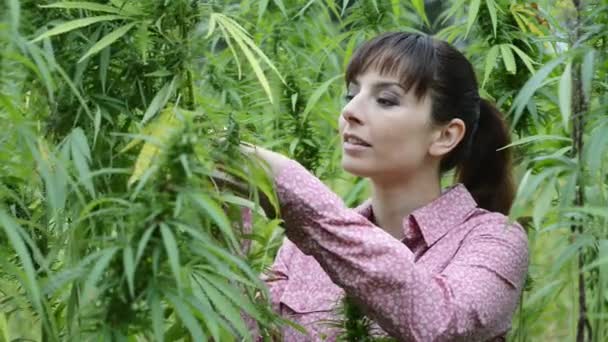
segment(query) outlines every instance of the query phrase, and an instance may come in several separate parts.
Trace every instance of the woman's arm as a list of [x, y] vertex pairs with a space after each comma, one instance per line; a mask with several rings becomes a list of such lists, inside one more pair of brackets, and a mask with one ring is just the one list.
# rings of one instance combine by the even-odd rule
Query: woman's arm
[[274, 174], [287, 237], [304, 253], [314, 256], [333, 281], [363, 304], [368, 314], [376, 320], [380, 326], [396, 338], [421, 341], [450, 339], [461, 337], [473, 340], [490, 338], [504, 332], [495, 330], [498, 322], [510, 321], [517, 304], [527, 267], [527, 241], [524, 233], [518, 228], [506, 229], [504, 217], [489, 215], [490, 219], [480, 224], [465, 241], [452, 262], [441, 274], [433, 276], [415, 266], [413, 253], [402, 243], [352, 210], [348, 209], [339, 198], [299, 164], [274, 153], [258, 149], [257, 155], [266, 159]]

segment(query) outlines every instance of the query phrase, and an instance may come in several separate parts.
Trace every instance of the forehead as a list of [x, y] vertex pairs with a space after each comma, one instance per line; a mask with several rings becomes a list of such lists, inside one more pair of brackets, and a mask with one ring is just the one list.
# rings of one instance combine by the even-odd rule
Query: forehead
[[393, 86], [403, 88], [400, 81], [399, 77], [394, 74], [383, 73], [376, 69], [372, 69], [366, 71], [361, 74], [355, 76], [348, 84], [350, 87], [351, 85], [362, 86], [386, 87]]

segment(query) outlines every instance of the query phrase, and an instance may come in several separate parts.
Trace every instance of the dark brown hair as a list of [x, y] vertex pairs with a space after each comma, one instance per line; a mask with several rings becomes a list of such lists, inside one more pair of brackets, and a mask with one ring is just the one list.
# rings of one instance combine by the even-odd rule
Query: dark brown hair
[[431, 116], [434, 124], [445, 124], [456, 118], [463, 120], [467, 129], [462, 140], [441, 162], [439, 171], [444, 172], [456, 168], [457, 181], [463, 183], [471, 193], [480, 207], [492, 211], [508, 214], [514, 198], [510, 149], [499, 149], [510, 143], [509, 133], [501, 113], [488, 101], [480, 98], [474, 70], [471, 64], [461, 52], [448, 43], [422, 34], [403, 32], [393, 32], [380, 35], [365, 43], [355, 52], [347, 68], [345, 78], [347, 85], [367, 70], [373, 69], [384, 75], [398, 75], [401, 84], [406, 91], [413, 90], [419, 100], [429, 94], [431, 98]]

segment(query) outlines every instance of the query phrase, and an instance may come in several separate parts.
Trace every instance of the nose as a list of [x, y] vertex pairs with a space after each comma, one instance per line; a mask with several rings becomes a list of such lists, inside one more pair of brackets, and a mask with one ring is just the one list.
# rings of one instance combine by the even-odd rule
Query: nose
[[364, 121], [363, 122], [362, 107], [357, 105], [357, 95], [353, 99], [346, 104], [342, 111], [342, 119], [350, 124], [362, 125]]

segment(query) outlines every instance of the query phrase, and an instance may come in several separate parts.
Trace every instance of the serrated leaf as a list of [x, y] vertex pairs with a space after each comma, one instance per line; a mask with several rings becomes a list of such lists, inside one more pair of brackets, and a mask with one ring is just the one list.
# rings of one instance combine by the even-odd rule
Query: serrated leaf
[[181, 277], [179, 255], [177, 243], [173, 234], [170, 228], [165, 224], [161, 222], [160, 228], [164, 246], [169, 260], [169, 264], [172, 271], [174, 275], [176, 282], [177, 289], [181, 292], [182, 287], [181, 284]]
[[104, 250], [101, 255], [97, 260], [95, 266], [91, 270], [85, 282], [83, 297], [83, 301], [86, 303], [89, 302], [95, 298], [93, 292], [97, 284], [101, 278], [104, 272], [108, 266], [114, 254], [118, 249], [117, 247], [112, 247]]
[[568, 56], [564, 55], [561, 55], [547, 63], [532, 76], [524, 85], [513, 101], [511, 111], [514, 111], [515, 117], [512, 121], [512, 125], [516, 124], [523, 110], [526, 106], [531, 98], [539, 87], [543, 84], [552, 71]]
[[492, 24], [493, 32], [494, 37], [496, 37], [497, 31], [497, 10], [495, 0], [486, 0], [486, 5], [488, 9], [490, 16]]
[[423, 19], [424, 23], [428, 26], [430, 26], [430, 25], [425, 9], [425, 1], [423, 0], [411, 0], [412, 5], [414, 8], [417, 14]]
[[147, 123], [151, 119], [165, 106], [172, 94], [175, 86], [176, 80], [175, 76], [171, 81], [165, 84], [157, 93], [150, 103], [143, 116], [141, 124], [143, 125]]
[[134, 284], [134, 280], [135, 266], [134, 261], [133, 250], [129, 244], [123, 250], [123, 265], [125, 270], [125, 274], [127, 281], [127, 283], [131, 297], [133, 298], [135, 297]]
[[79, 126], [73, 130], [70, 136], [70, 143], [72, 159], [79, 174], [79, 180], [85, 187], [94, 198], [95, 196], [95, 191], [92, 180], [90, 176], [90, 171], [89, 164], [91, 160], [90, 148], [83, 130]]
[[591, 97], [592, 86], [592, 82], [594, 75], [594, 67], [595, 51], [596, 50], [592, 49], [586, 53], [583, 60], [581, 67], [581, 80], [583, 91], [584, 96], [586, 101], [589, 101]]
[[[184, 127], [184, 122], [177, 118], [173, 106], [163, 110], [159, 117], [149, 124], [150, 127], [145, 128], [150, 139], [144, 143], [135, 163], [131, 177], [129, 178], [128, 185], [131, 185], [140, 179], [145, 173], [163, 154], [166, 149], [170, 144], [172, 140]], [[135, 140], [124, 148], [137, 144], [137, 140]]]
[[508, 45], [504, 44], [501, 44], [500, 47], [502, 58], [506, 69], [509, 73], [514, 74], [516, 73], [516, 65], [513, 53]]
[[135, 260], [135, 265], [137, 266], [141, 258], [153, 231], [155, 230], [157, 226], [153, 225], [146, 230], [142, 236], [139, 241], [136, 255]]
[[73, 20], [56, 26], [52, 29], [45, 32], [37, 37], [31, 42], [36, 42], [46, 38], [68, 32], [73, 30], [91, 25], [95, 23], [116, 20], [125, 19], [125, 17], [116, 15], [103, 15], [101, 16], [97, 16], [80, 19]]
[[[247, 298], [233, 285], [229, 283], [230, 278], [225, 276], [224, 278], [211, 274], [206, 274], [205, 276], [211, 283], [215, 285], [218, 290], [227, 298], [231, 300], [233, 304], [246, 312], [250, 316], [261, 321], [262, 317], [259, 311], [251, 301]], [[225, 282], [225, 287], [220, 285]]]
[[274, 65], [258, 46], [254, 43], [245, 29], [235, 21], [225, 15], [218, 13], [214, 13], [215, 19], [217, 22], [226, 32], [225, 37], [227, 41], [233, 39], [237, 44], [245, 56], [252, 68], [260, 84], [264, 90], [270, 102], [273, 103], [274, 100], [272, 94], [269, 83], [258, 61], [255, 57], [256, 54], [267, 66], [271, 68], [283, 83], [286, 82]]
[[[247, 328], [239, 312], [228, 298], [225, 297], [214, 285], [214, 284], [208, 281], [203, 277], [197, 277], [198, 283], [210, 300], [218, 312], [221, 312], [223, 315], [242, 336], [247, 336]], [[221, 286], [223, 284], [218, 284], [216, 285]]]
[[481, 0], [472, 0], [469, 6], [468, 12], [469, 11], [467, 19], [467, 27], [465, 35], [465, 37], [467, 37], [477, 17], [480, 7]]
[[40, 5], [41, 8], [50, 8], [73, 9], [79, 9], [93, 11], [103, 12], [117, 14], [121, 13], [120, 9], [112, 6], [95, 3], [91, 2], [71, 1], [65, 1], [46, 5]]
[[318, 87], [315, 90], [310, 97], [302, 114], [302, 122], [306, 122], [308, 115], [319, 100], [322, 96], [326, 94], [329, 87], [335, 80], [342, 77], [344, 75], [340, 74], [333, 77], [324, 82]]
[[148, 301], [150, 308], [150, 313], [152, 320], [152, 328], [154, 335], [154, 341], [160, 342], [164, 341], [164, 322], [162, 309], [160, 299], [158, 293], [155, 289], [152, 289], [148, 299]]
[[572, 73], [571, 69], [572, 65], [572, 62], [568, 62], [566, 66], [562, 75], [560, 79], [559, 86], [559, 95], [558, 93], [560, 110], [562, 117], [562, 122], [565, 130], [568, 131], [569, 127], [569, 121], [571, 116], [572, 106]]
[[136, 23], [129, 23], [113, 31], [101, 39], [95, 44], [79, 59], [78, 63], [80, 63], [89, 57], [97, 53], [103, 49], [107, 47], [126, 34], [130, 29], [136, 25]]
[[546, 215], [551, 209], [551, 203], [553, 199], [555, 192], [555, 178], [553, 178], [545, 185], [540, 193], [534, 203], [533, 215], [533, 219], [534, 225], [537, 230], [541, 228], [541, 225]]
[[207, 341], [207, 337], [204, 333], [199, 323], [196, 319], [192, 314], [190, 309], [185, 302], [182, 301], [179, 297], [174, 295], [170, 293], [164, 292], [165, 295], [172, 306], [175, 310], [178, 316], [184, 324], [189, 331], [191, 335], [193, 341]]
[[343, 0], [342, 3], [340, 14], [340, 17], [343, 17], [345, 12], [348, 7], [348, 5], [350, 1], [348, 0]]
[[199, 206], [203, 211], [207, 213], [212, 220], [220, 229], [228, 239], [234, 248], [238, 245], [231, 226], [229, 221], [225, 213], [217, 203], [212, 199], [206, 195], [202, 193], [192, 193], [190, 197], [191, 197], [195, 204]]
[[95, 146], [100, 129], [101, 125], [101, 110], [99, 106], [97, 106], [97, 109], [95, 114], [94, 125], [94, 131], [93, 146]]
[[275, 4], [279, 8], [281, 12], [285, 17], [286, 18], [288, 17], [287, 12], [287, 11], [284, 4], [282, 0], [273, 0]]
[[533, 73], [535, 72], [535, 69], [533, 65], [534, 62], [530, 56], [529, 56], [524, 52], [516, 46], [512, 44], [508, 44], [508, 45], [520, 58], [524, 63], [530, 72]]
[[524, 137], [505, 146], [498, 149], [498, 151], [516, 146], [527, 144], [533, 142], [545, 141], [549, 140], [554, 141], [558, 141], [571, 142], [572, 140], [571, 138], [555, 135], [534, 135], [532, 136]]
[[21, 266], [25, 274], [24, 287], [30, 295], [31, 302], [38, 312], [42, 314], [42, 307], [40, 291], [38, 284], [36, 273], [30, 254], [24, 241], [21, 235], [25, 233], [15, 220], [11, 217], [0, 207], [0, 225], [4, 231], [11, 247], [15, 250], [21, 262]]
[[486, 56], [484, 72], [484, 78], [482, 84], [482, 88], [485, 88], [485, 85], [495, 65], [499, 50], [499, 46], [498, 45], [494, 45], [488, 52]]

